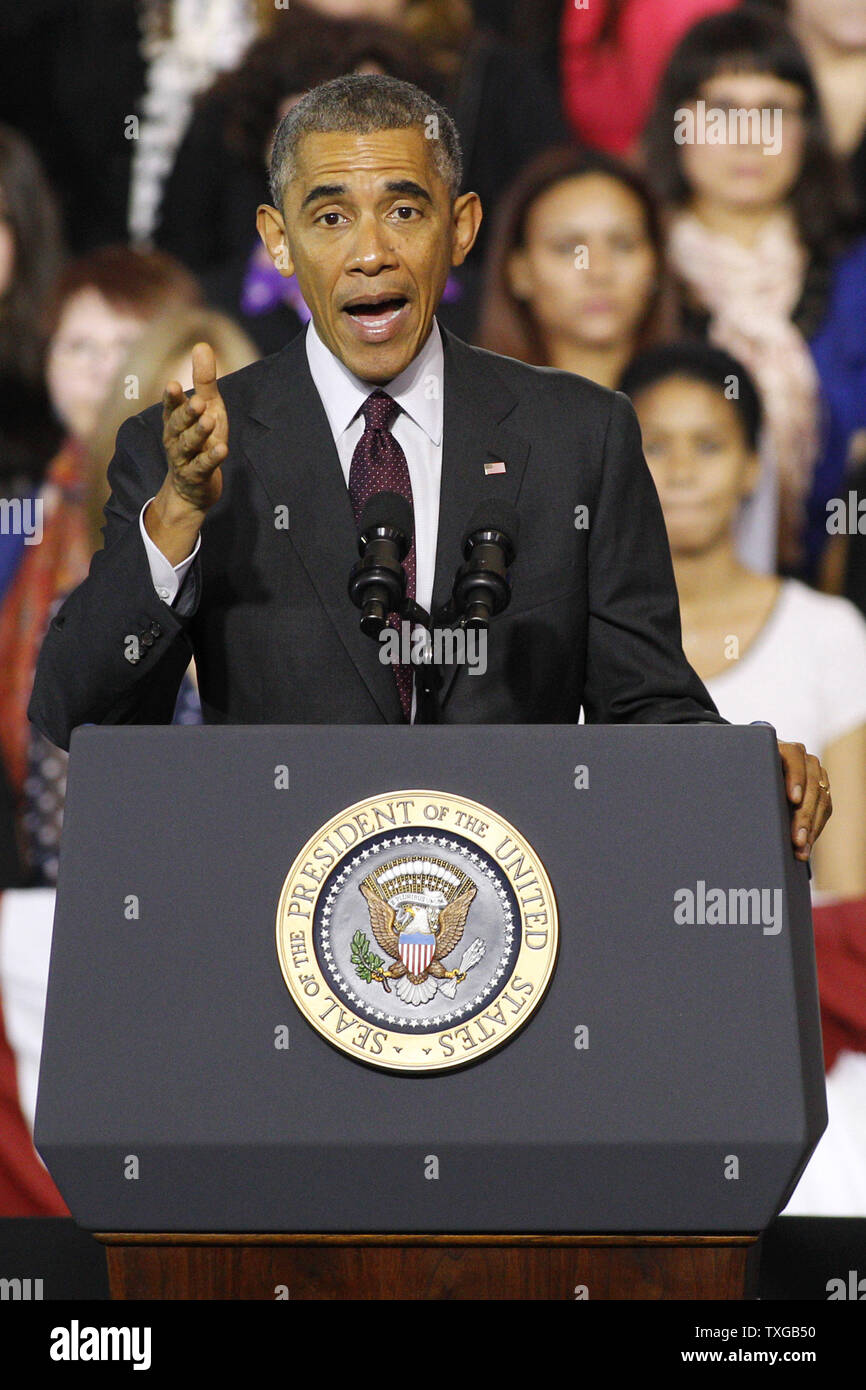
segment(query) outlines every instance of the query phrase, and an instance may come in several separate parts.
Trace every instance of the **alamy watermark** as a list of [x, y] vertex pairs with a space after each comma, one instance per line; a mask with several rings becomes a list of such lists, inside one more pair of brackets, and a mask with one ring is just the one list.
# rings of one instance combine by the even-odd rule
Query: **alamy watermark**
[[847, 1272], [847, 1279], [839, 1277], [831, 1278], [825, 1286], [828, 1301], [848, 1300], [853, 1301], [866, 1301], [866, 1278], [860, 1277], [859, 1272], [852, 1269]]
[[481, 675], [487, 671], [487, 629], [435, 627], [430, 632], [403, 619], [399, 628], [385, 627], [379, 637], [380, 649], [379, 658], [382, 664], [420, 665], [433, 664], [437, 666], [466, 665], [471, 675]]
[[25, 544], [29, 545], [40, 544], [43, 534], [43, 501], [41, 497], [34, 498], [0, 498], [0, 535], [23, 535]]
[[718, 145], [762, 144], [764, 156], [778, 155], [782, 148], [783, 108], [745, 108], [710, 106], [701, 98], [692, 106], [677, 109], [674, 114], [675, 125], [674, 140], [679, 145]]
[[780, 888], [707, 888], [705, 880], [698, 880], [694, 889], [685, 886], [674, 891], [674, 921], [678, 925], [762, 925], [764, 935], [778, 935], [782, 928], [783, 918], [783, 894]]
[[43, 1299], [43, 1278], [0, 1278], [0, 1301], [39, 1301]]
[[859, 497], [855, 490], [849, 490], [847, 498], [837, 497], [830, 498], [826, 504], [826, 530], [829, 535], [866, 535], [866, 497]]
[[68, 1325], [58, 1325], [52, 1329], [49, 1350], [50, 1359], [54, 1361], [115, 1361], [131, 1362], [133, 1371], [150, 1369], [152, 1356], [152, 1329], [148, 1326], [82, 1326], [76, 1318]]

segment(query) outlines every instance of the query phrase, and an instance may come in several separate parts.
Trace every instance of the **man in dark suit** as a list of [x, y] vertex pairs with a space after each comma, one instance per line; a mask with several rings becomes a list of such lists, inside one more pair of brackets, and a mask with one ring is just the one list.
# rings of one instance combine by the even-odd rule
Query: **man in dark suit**
[[[724, 722], [682, 651], [678, 602], [662, 512], [642, 451], [637, 420], [627, 399], [565, 372], [531, 367], [469, 346], [439, 326], [434, 315], [451, 266], [463, 263], [482, 220], [477, 194], [457, 195], [461, 178], [459, 140], [446, 112], [417, 88], [388, 77], [353, 75], [316, 87], [289, 112], [275, 136], [271, 170], [274, 205], [258, 208], [258, 231], [277, 267], [296, 276], [313, 316], [307, 331], [273, 356], [217, 382], [213, 352], [203, 343], [194, 349], [194, 394], [171, 382], [162, 403], [123, 424], [110, 470], [104, 549], [51, 624], [40, 658], [29, 717], [64, 748], [79, 722], [168, 722], [188, 659], [194, 654], [207, 722], [397, 723], [418, 713], [410, 671], [384, 664], [347, 596], [347, 573], [356, 552], [357, 519], [367, 497], [383, 488], [405, 493], [414, 513], [414, 541], [405, 563], [409, 589], [423, 607], [436, 613], [448, 599], [466, 525], [480, 498], [506, 496], [519, 508], [521, 533], [509, 608], [491, 624], [485, 672], [455, 669], [443, 688], [440, 718], [445, 723], [575, 722], [582, 706], [588, 722]], [[781, 744], [798, 857], [805, 858], [831, 810], [826, 775], [801, 745]]]

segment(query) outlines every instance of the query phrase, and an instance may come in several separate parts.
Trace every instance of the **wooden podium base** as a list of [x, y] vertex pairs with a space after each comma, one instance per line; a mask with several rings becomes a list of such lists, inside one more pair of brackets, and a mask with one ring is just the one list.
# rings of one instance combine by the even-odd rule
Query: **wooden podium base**
[[121, 1300], [299, 1300], [575, 1300], [738, 1300], [756, 1296], [760, 1238], [753, 1236], [408, 1235], [166, 1234], [96, 1233], [96, 1238], [106, 1245], [112, 1299]]

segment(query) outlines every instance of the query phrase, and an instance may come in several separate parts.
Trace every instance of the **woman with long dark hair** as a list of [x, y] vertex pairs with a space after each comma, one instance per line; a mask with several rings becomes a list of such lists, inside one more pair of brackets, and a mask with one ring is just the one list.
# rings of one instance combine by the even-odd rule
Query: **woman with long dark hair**
[[480, 324], [475, 340], [484, 348], [534, 364], [558, 367], [614, 387], [635, 350], [657, 337], [662, 304], [663, 242], [655, 204], [639, 173], [602, 153], [566, 146], [549, 149], [530, 163], [514, 181], [496, 213], [485, 270]]
[[776, 470], [779, 487], [778, 561], [783, 571], [814, 579], [826, 540], [827, 501], [842, 487], [850, 439], [866, 424], [866, 242], [852, 240], [851, 204], [829, 147], [815, 84], [804, 54], [782, 19], [764, 7], [748, 5], [697, 24], [679, 45], [664, 76], [646, 138], [648, 169], [669, 217], [669, 260], [682, 288], [686, 327], [728, 349], [750, 368], [758, 381], [767, 419], [765, 461]]

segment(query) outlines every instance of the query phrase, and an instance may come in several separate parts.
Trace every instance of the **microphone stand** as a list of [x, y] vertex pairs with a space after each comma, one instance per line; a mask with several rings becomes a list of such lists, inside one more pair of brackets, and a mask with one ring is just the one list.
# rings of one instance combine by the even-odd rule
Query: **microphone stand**
[[440, 714], [439, 693], [442, 683], [442, 672], [433, 660], [433, 631], [431, 615], [413, 599], [406, 597], [399, 610], [401, 619], [409, 621], [413, 627], [421, 626], [426, 635], [425, 660], [418, 664], [412, 663], [415, 676], [416, 706], [415, 723], [438, 724]]

